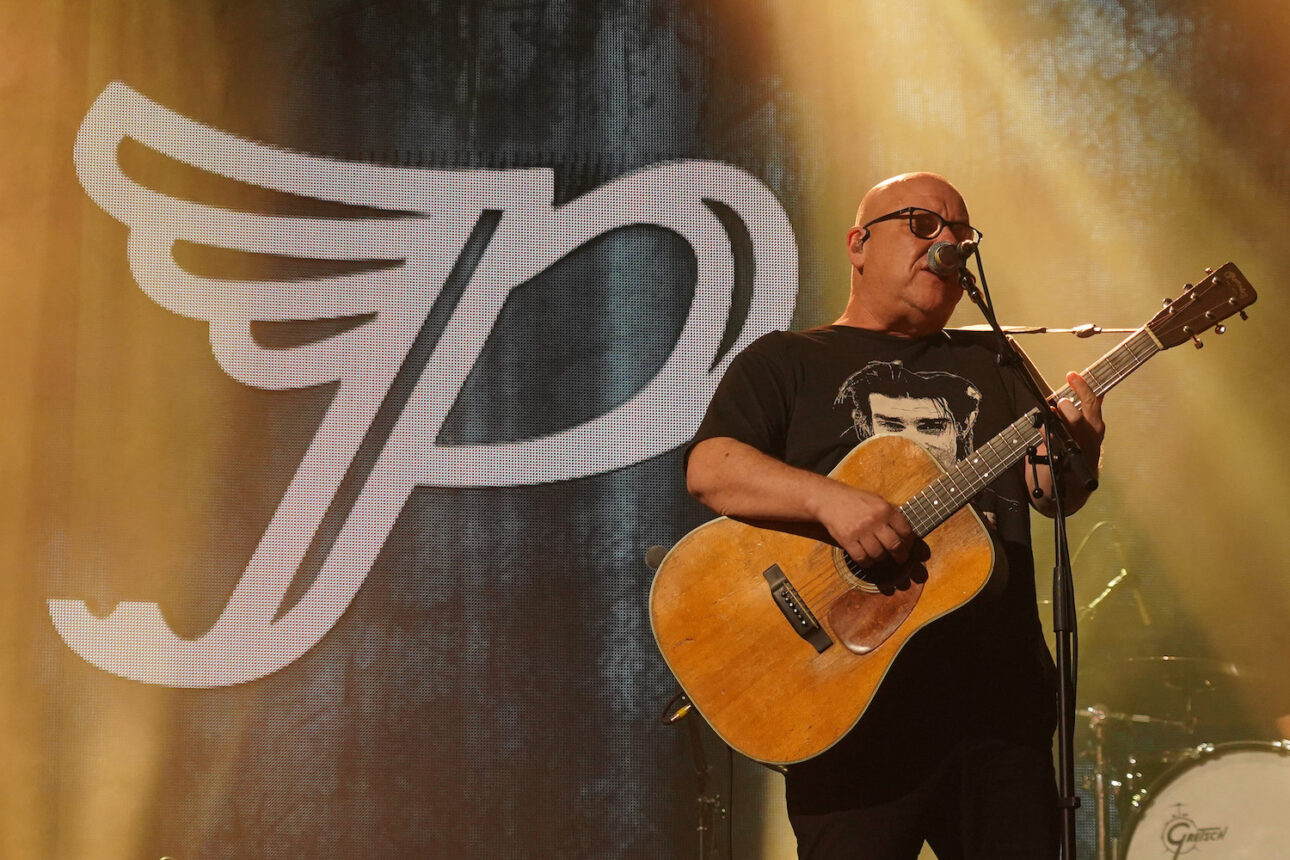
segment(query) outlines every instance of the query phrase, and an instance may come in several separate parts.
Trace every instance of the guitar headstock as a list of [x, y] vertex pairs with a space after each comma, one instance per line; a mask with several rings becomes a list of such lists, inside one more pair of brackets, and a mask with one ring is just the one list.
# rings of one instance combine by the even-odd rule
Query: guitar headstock
[[1219, 323], [1238, 312], [1245, 319], [1244, 309], [1255, 302], [1257, 294], [1248, 281], [1234, 264], [1229, 262], [1207, 276], [1194, 286], [1190, 286], [1175, 300], [1166, 300], [1165, 307], [1146, 326], [1162, 347], [1167, 349], [1192, 339], [1198, 348], [1202, 345], [1198, 337], [1210, 329], [1221, 335], [1224, 327]]

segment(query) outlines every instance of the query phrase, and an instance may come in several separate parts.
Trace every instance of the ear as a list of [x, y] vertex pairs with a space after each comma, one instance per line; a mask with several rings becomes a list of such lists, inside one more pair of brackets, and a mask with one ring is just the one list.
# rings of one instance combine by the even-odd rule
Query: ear
[[867, 239], [867, 230], [859, 226], [854, 226], [847, 231], [847, 253], [852, 266], [858, 271], [863, 272], [864, 246]]

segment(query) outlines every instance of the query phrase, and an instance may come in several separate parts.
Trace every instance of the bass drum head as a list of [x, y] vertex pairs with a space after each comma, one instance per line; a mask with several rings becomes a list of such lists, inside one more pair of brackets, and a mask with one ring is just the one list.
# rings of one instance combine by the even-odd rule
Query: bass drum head
[[1240, 857], [1261, 860], [1289, 856], [1290, 849], [1290, 742], [1243, 742], [1198, 747], [1196, 756], [1169, 769], [1147, 790], [1144, 805], [1126, 830], [1124, 860], [1160, 860], [1194, 855], [1195, 860], [1233, 860]]

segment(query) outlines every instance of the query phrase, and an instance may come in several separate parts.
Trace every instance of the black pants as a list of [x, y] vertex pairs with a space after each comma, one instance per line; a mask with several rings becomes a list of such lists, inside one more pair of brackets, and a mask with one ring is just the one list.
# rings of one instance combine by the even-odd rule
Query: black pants
[[798, 843], [799, 857], [805, 860], [916, 860], [925, 840], [940, 860], [1045, 860], [1057, 857], [1060, 821], [1054, 772], [1050, 753], [997, 741], [966, 741], [919, 786], [896, 800], [864, 808], [813, 815], [789, 814]]

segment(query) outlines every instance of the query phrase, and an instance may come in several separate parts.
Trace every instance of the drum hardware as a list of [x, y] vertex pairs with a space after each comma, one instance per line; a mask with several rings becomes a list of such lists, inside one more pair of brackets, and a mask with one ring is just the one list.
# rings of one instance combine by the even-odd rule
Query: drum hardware
[[1152, 788], [1164, 773], [1183, 762], [1196, 760], [1200, 755], [1213, 751], [1215, 745], [1208, 743], [1186, 748], [1166, 750], [1153, 754], [1129, 754], [1124, 774], [1121, 778], [1119, 796], [1116, 801], [1122, 823], [1131, 820], [1146, 802]]
[[[1093, 735], [1093, 752], [1094, 764], [1091, 787], [1094, 801], [1097, 860], [1113, 860], [1117, 855], [1118, 846], [1111, 832], [1109, 816], [1112, 805], [1118, 805], [1122, 793], [1132, 789], [1129, 784], [1132, 771], [1118, 780], [1111, 768], [1107, 734], [1108, 724], [1147, 725], [1181, 729], [1190, 733], [1195, 726], [1181, 721], [1140, 714], [1128, 714], [1110, 711], [1105, 705], [1094, 705], [1080, 710], [1078, 714], [1087, 718]], [[1134, 760], [1130, 757], [1131, 767]]]
[[1176, 695], [1175, 702], [1180, 704], [1181, 715], [1176, 711], [1170, 716], [1178, 716], [1188, 727], [1189, 735], [1200, 725], [1218, 720], [1227, 709], [1232, 696], [1223, 694], [1235, 694], [1237, 685], [1252, 681], [1248, 673], [1235, 663], [1200, 657], [1154, 656], [1129, 658], [1125, 662], [1125, 674], [1136, 675], [1146, 681], [1151, 681]]
[[[1256, 681], [1257, 677], [1235, 663], [1199, 657], [1164, 656], [1148, 656], [1099, 661], [1093, 664], [1082, 688], [1102, 709], [1115, 708], [1114, 719], [1120, 722], [1180, 729], [1191, 737], [1200, 726], [1220, 721], [1227, 716], [1238, 688]], [[1193, 745], [1189, 742], [1173, 746]]]
[[1088, 717], [1094, 738], [1094, 756], [1093, 789], [1097, 838], [1096, 851], [1097, 860], [1109, 860], [1109, 827], [1107, 819], [1108, 809], [1108, 770], [1106, 752], [1105, 725], [1110, 716], [1104, 706], [1092, 706], [1085, 709], [1079, 713]]

